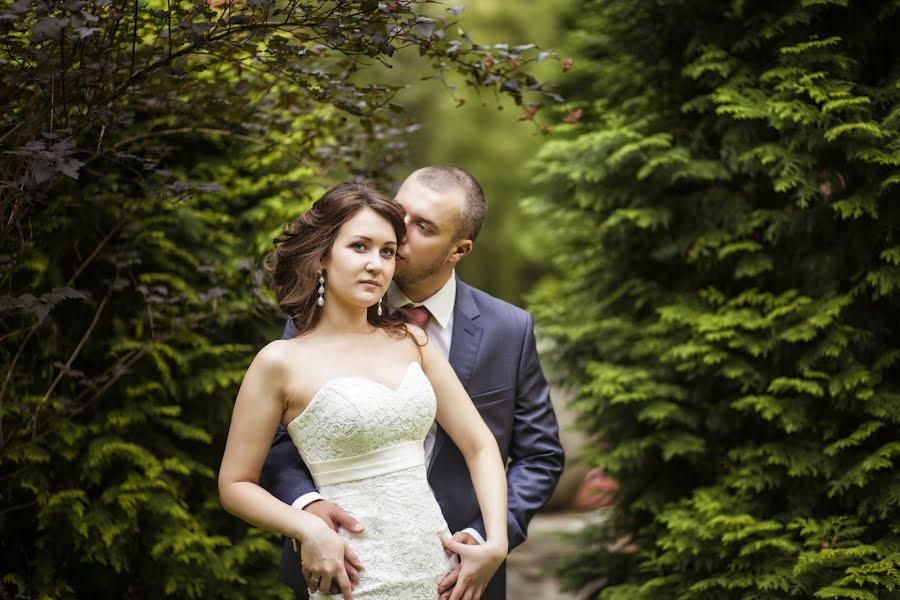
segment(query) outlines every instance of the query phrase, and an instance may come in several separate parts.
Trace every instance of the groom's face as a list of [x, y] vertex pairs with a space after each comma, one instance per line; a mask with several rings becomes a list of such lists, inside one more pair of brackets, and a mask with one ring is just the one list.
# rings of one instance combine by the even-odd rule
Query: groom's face
[[462, 191], [457, 189], [439, 193], [413, 179], [408, 179], [401, 185], [395, 199], [406, 211], [407, 236], [398, 249], [396, 269], [394, 279], [401, 288], [409, 284], [417, 284], [431, 277], [438, 278], [448, 274], [458, 260], [455, 251], [459, 241], [456, 237], [465, 200]]

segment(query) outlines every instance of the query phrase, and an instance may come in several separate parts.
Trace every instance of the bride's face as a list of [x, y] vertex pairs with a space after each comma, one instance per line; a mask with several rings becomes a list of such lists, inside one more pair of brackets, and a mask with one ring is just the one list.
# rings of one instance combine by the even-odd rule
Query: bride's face
[[370, 208], [364, 208], [359, 211], [339, 229], [334, 242], [324, 262], [326, 273], [325, 302], [344, 302], [356, 307], [366, 307], [374, 305], [384, 296], [394, 274], [397, 245], [396, 235], [390, 223]]

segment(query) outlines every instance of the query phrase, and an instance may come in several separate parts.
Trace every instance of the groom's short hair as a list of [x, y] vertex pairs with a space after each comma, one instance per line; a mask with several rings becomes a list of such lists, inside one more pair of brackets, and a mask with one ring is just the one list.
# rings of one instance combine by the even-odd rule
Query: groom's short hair
[[483, 189], [476, 179], [468, 172], [458, 167], [446, 165], [433, 165], [416, 170], [410, 177], [437, 192], [441, 193], [460, 188], [465, 198], [465, 205], [459, 216], [455, 238], [475, 240], [483, 224], [487, 209], [486, 198]]

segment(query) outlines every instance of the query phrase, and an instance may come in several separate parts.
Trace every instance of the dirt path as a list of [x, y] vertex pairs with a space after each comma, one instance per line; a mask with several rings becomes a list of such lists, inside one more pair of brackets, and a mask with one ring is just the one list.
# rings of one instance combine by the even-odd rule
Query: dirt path
[[529, 524], [529, 536], [525, 543], [514, 550], [508, 558], [507, 591], [507, 600], [580, 600], [585, 596], [561, 591], [556, 580], [547, 575], [547, 571], [559, 556], [572, 551], [571, 544], [561, 538], [563, 533], [573, 533], [579, 531], [586, 523], [595, 521], [598, 517], [598, 513], [538, 513]]

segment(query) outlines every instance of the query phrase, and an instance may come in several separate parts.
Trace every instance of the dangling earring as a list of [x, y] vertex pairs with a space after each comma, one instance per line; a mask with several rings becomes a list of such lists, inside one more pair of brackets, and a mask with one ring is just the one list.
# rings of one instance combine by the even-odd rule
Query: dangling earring
[[377, 314], [380, 318], [383, 314], [382, 303], [382, 299], [380, 298], [378, 303], [377, 310]]
[[324, 274], [320, 272], [318, 292], [319, 296], [316, 302], [319, 307], [323, 306], [325, 302], [324, 298], [325, 286], [324, 288], [325, 280]]

